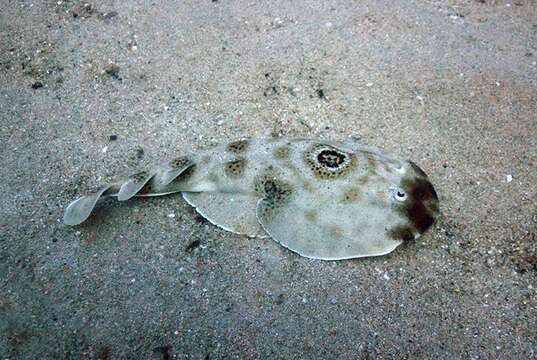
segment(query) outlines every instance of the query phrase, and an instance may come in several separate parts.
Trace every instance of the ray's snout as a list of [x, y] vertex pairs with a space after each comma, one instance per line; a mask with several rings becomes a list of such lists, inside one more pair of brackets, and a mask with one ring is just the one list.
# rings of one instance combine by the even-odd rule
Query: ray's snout
[[422, 234], [428, 230], [434, 223], [439, 215], [439, 202], [437, 194], [432, 184], [424, 171], [414, 163], [409, 160], [409, 164], [412, 169], [412, 174], [402, 180], [402, 186], [408, 195], [408, 201], [404, 209], [404, 214], [407, 218], [412, 226], [418, 233]]

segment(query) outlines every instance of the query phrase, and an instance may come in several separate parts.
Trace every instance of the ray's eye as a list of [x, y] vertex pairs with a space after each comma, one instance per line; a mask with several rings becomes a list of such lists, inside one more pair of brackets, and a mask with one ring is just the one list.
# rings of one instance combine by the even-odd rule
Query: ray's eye
[[407, 197], [406, 193], [404, 191], [398, 190], [395, 193], [395, 199], [399, 201], [405, 201]]

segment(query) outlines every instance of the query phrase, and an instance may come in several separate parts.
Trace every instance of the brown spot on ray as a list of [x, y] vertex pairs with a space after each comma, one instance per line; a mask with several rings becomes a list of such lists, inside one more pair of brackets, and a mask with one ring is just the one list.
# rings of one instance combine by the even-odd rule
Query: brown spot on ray
[[224, 168], [227, 175], [232, 177], [236, 177], [241, 175], [244, 173], [247, 161], [246, 160], [241, 158], [242, 159], [238, 159], [230, 161], [226, 163]]
[[191, 160], [186, 157], [180, 157], [176, 158], [170, 162], [170, 167], [175, 170], [178, 169], [180, 169], [187, 165], [190, 161]]
[[288, 204], [293, 194], [293, 190], [292, 186], [285, 182], [281, 181], [277, 179], [267, 179], [263, 184], [264, 197], [258, 205], [258, 209], [261, 215], [269, 217], [273, 216], [278, 209]]
[[289, 158], [291, 150], [289, 146], [281, 146], [274, 149], [274, 156], [279, 159], [285, 159]]
[[239, 140], [230, 143], [227, 145], [227, 149], [232, 152], [236, 154], [242, 153], [243, 152], [247, 149], [249, 145], [249, 141], [247, 140]]

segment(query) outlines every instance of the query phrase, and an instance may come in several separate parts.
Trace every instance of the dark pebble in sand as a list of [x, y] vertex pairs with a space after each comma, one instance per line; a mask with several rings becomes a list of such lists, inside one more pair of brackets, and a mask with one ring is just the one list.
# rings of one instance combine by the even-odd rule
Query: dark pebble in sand
[[114, 64], [110, 64], [106, 66], [105, 72], [106, 74], [116, 79], [120, 79], [119, 77], [120, 67]]
[[43, 87], [44, 86], [42, 82], [38, 81], [36, 82], [34, 82], [31, 86], [32, 89], [38, 89]]
[[144, 154], [144, 150], [142, 148], [138, 148], [137, 151], [137, 158], [139, 159], [143, 158]]
[[105, 19], [110, 19], [117, 16], [118, 14], [118, 12], [114, 11], [109, 11], [111, 12], [102, 13], [100, 16], [100, 18]]

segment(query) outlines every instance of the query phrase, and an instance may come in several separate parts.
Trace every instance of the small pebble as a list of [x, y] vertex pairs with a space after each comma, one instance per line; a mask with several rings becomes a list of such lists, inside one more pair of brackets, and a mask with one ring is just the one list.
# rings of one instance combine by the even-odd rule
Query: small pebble
[[116, 136], [118, 135], [110, 135], [109, 138], [110, 141], [116, 141], [118, 137]]
[[511, 174], [507, 174], [509, 175], [506, 175], [506, 179], [507, 183], [510, 183], [513, 179], [512, 175]]
[[175, 216], [175, 214], [173, 213], [171, 213], [167, 215], [169, 218], [174, 218]]

